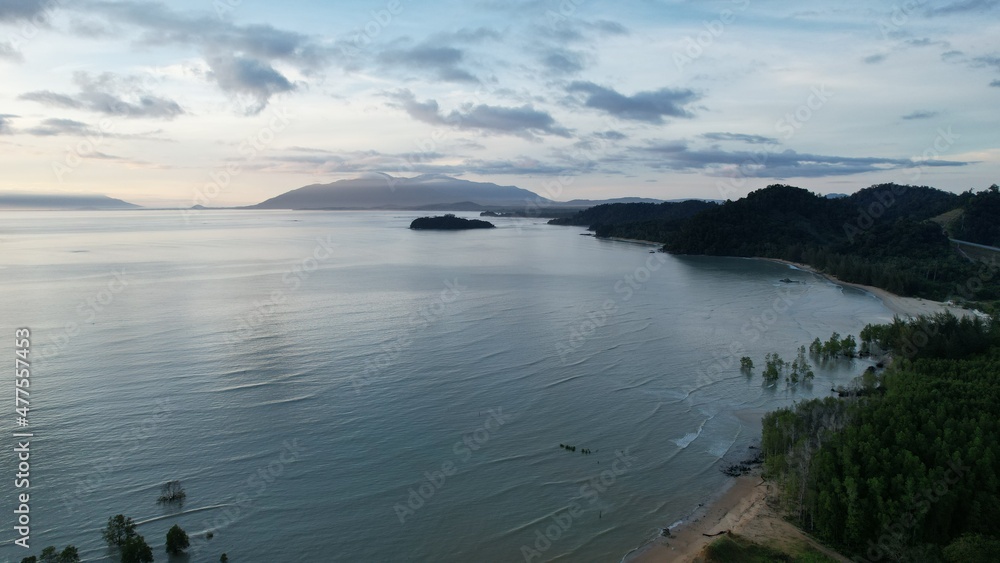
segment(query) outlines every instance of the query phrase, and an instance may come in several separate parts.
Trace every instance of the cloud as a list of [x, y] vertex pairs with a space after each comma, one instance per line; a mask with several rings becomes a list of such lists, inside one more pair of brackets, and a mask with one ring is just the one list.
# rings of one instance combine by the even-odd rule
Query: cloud
[[585, 59], [583, 54], [557, 48], [549, 51], [542, 56], [541, 61], [547, 70], [552, 73], [563, 74], [570, 74], [582, 71], [585, 67]]
[[0, 42], [0, 59], [5, 59], [17, 62], [21, 62], [24, 60], [23, 56], [11, 42]]
[[0, 114], [0, 135], [6, 134], [10, 134], [14, 131], [10, 125], [10, 119], [18, 117], [19, 116], [7, 114]]
[[95, 76], [82, 72], [75, 72], [73, 80], [81, 90], [77, 94], [71, 95], [57, 93], [45, 90], [29, 92], [21, 95], [19, 99], [34, 101], [45, 105], [87, 110], [94, 112], [131, 118], [148, 118], [171, 119], [185, 112], [175, 101], [154, 95], [141, 86], [140, 80], [133, 76], [122, 76], [108, 72]]
[[936, 8], [930, 8], [925, 12], [929, 16], [939, 16], [957, 14], [971, 12], [985, 12], [990, 10], [1000, 4], [1000, 0], [959, 0]]
[[572, 93], [582, 93], [587, 97], [582, 103], [587, 107], [601, 110], [619, 118], [656, 124], [663, 123], [663, 116], [689, 118], [694, 116], [684, 106], [699, 99], [700, 95], [689, 89], [676, 89], [664, 88], [654, 91], [639, 92], [631, 96], [621, 94], [613, 89], [600, 86], [591, 82], [578, 81], [570, 84], [566, 90]]
[[752, 151], [727, 151], [715, 148], [707, 149], [691, 149], [684, 141], [671, 141], [652, 144], [634, 149], [649, 154], [652, 158], [646, 163], [655, 168], [664, 168], [677, 171], [703, 171], [712, 176], [738, 176], [765, 178], [781, 178], [802, 177], [811, 178], [848, 175], [920, 167], [953, 167], [966, 166], [969, 162], [956, 161], [899, 159], [876, 157], [852, 157], [799, 153], [791, 149], [780, 152]]
[[906, 120], [914, 120], [929, 119], [937, 116], [940, 112], [932, 111], [915, 111], [901, 117], [901, 119]]
[[14, 22], [24, 20], [37, 20], [42, 17], [54, 0], [0, 0], [0, 22]]
[[79, 121], [68, 119], [51, 118], [45, 120], [38, 126], [27, 129], [23, 132], [30, 134], [40, 136], [53, 136], [65, 134], [76, 135], [84, 135], [97, 133], [98, 132], [85, 123]]
[[990, 82], [989, 86], [994, 87], [1000, 87], [1000, 79], [996, 80], [994, 80]]
[[606, 140], [622, 140], [627, 138], [626, 135], [618, 131], [612, 130], [607, 130], [609, 131], [598, 132], [593, 135], [597, 137]]
[[453, 47], [441, 46], [420, 45], [410, 49], [392, 49], [384, 51], [378, 55], [378, 61], [386, 65], [407, 68], [414, 68], [433, 71], [438, 79], [450, 82], [477, 82], [476, 77], [457, 66], [463, 61], [464, 51]]
[[536, 141], [539, 135], [570, 136], [570, 131], [558, 125], [552, 116], [546, 112], [534, 109], [531, 105], [515, 107], [492, 106], [484, 104], [463, 106], [462, 110], [453, 110], [446, 115], [441, 113], [438, 103], [434, 100], [419, 102], [410, 90], [404, 90], [388, 95], [393, 101], [393, 105], [404, 110], [414, 119], [436, 125], [446, 125], [465, 130], [473, 130], [485, 134], [501, 134], [517, 136]]
[[193, 46], [200, 50], [211, 71], [207, 76], [225, 92], [239, 96], [249, 96], [253, 101], [245, 113], [252, 114], [262, 111], [274, 94], [294, 90], [292, 82], [274, 67], [276, 62], [285, 63], [308, 75], [325, 68], [333, 57], [334, 47], [322, 44], [313, 38], [297, 32], [282, 30], [266, 24], [238, 25], [218, 17], [206, 15], [189, 15], [172, 10], [163, 4], [128, 1], [113, 2], [95, 0], [87, 3], [87, 16], [102, 15], [113, 23], [126, 24], [140, 28], [139, 43], [146, 46], [165, 46], [170, 45]]
[[209, 78], [215, 81], [223, 91], [237, 95], [247, 95], [254, 100], [245, 110], [248, 115], [257, 114], [265, 108], [273, 95], [294, 90], [295, 86], [284, 76], [267, 63], [254, 59], [238, 56], [219, 55], [206, 58], [210, 69]]
[[776, 138], [757, 135], [722, 132], [710, 132], [700, 136], [709, 140], [724, 141], [732, 141], [743, 142], [749, 144], [771, 144], [776, 145], [781, 143]]
[[875, 64], [883, 62], [887, 57], [885, 54], [875, 54], [864, 57], [863, 61], [867, 64]]

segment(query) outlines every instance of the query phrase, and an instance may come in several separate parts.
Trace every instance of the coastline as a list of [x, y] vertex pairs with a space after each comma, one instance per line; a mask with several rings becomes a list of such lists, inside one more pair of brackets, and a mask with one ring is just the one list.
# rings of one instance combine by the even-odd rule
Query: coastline
[[[837, 561], [849, 562], [847, 558], [818, 543], [767, 505], [767, 499], [774, 486], [760, 478], [759, 471], [750, 474], [735, 478], [690, 515], [686, 520], [671, 530], [671, 536], [659, 536], [629, 552], [621, 559], [622, 563], [697, 562], [705, 547], [717, 539], [717, 535], [728, 531], [765, 545], [799, 548], [806, 546], [822, 553]], [[805, 264], [774, 258], [755, 257], [749, 259], [770, 261], [808, 272], [836, 285], [861, 290], [880, 300], [885, 307], [895, 315], [906, 318], [949, 312], [957, 317], [974, 316], [977, 312], [951, 304], [919, 298], [903, 297], [880, 288], [841, 280]]]
[[727, 532], [738, 534], [752, 541], [789, 552], [798, 552], [804, 549], [817, 551], [839, 562], [849, 563], [849, 559], [817, 542], [785, 519], [768, 504], [767, 499], [773, 492], [773, 485], [767, 482], [756, 472], [738, 477], [716, 498], [702, 507], [691, 516], [691, 520], [680, 525], [668, 537], [660, 536], [631, 552], [622, 559], [623, 563], [659, 563], [664, 562], [693, 563], [701, 560], [701, 554], [708, 545]]
[[975, 316], [976, 312], [953, 304], [912, 297], [902, 297], [881, 288], [841, 280], [832, 275], [821, 272], [810, 266], [781, 259], [757, 257], [751, 259], [769, 261], [782, 264], [817, 275], [836, 285], [855, 288], [868, 293], [879, 299], [885, 307], [897, 315], [904, 318], [912, 318], [924, 315], [932, 315], [945, 312], [949, 312], [959, 318], [966, 316]]

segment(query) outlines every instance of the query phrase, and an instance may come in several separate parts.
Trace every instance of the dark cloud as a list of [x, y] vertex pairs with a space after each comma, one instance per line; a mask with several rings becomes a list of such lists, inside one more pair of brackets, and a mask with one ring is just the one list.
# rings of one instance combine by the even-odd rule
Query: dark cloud
[[570, 131], [558, 125], [552, 116], [546, 112], [535, 109], [529, 105], [514, 107], [492, 106], [483, 104], [466, 106], [459, 110], [453, 110], [447, 114], [442, 114], [436, 100], [418, 102], [410, 90], [403, 90], [390, 95], [394, 105], [404, 110], [414, 119], [436, 125], [446, 125], [465, 130], [472, 130], [487, 134], [506, 134], [534, 140], [540, 135], [570, 136]]
[[464, 54], [462, 50], [453, 47], [441, 46], [420, 45], [409, 49], [392, 49], [384, 51], [378, 55], [378, 59], [382, 64], [404, 68], [414, 68], [432, 71], [438, 79], [450, 82], [477, 82], [476, 78], [471, 74], [458, 66], [463, 60]]
[[584, 106], [601, 110], [619, 118], [657, 124], [663, 123], [663, 116], [689, 118], [694, 115], [683, 107], [701, 97], [693, 91], [688, 89], [676, 89], [665, 88], [654, 91], [639, 92], [631, 96], [624, 95], [610, 88], [603, 87], [591, 82], [578, 81], [570, 84], [567, 89], [570, 93], [581, 93], [585, 95]]
[[45, 12], [55, 0], [0, 0], [0, 22], [12, 22], [35, 19], [36, 21], [44, 16]]
[[220, 55], [207, 57], [207, 62], [210, 68], [209, 78], [215, 81], [223, 91], [237, 95], [247, 95], [254, 100], [245, 110], [247, 114], [257, 114], [265, 108], [273, 95], [294, 90], [295, 86], [284, 76], [267, 63], [254, 59], [237, 56]]
[[748, 177], [776, 178], [837, 176], [921, 167], [949, 167], [966, 166], [969, 162], [955, 161], [929, 160], [917, 162], [910, 159], [902, 159], [871, 157], [850, 157], [801, 153], [791, 150], [779, 152], [756, 151], [727, 151], [715, 148], [705, 149], [691, 149], [684, 141], [673, 141], [634, 148], [653, 157], [646, 163], [655, 168], [663, 168], [678, 171], [704, 171], [710, 175], [729, 176], [736, 174]]
[[780, 143], [776, 138], [758, 135], [723, 132], [711, 132], [700, 135], [704, 138], [717, 141], [735, 141], [750, 144], [772, 144], [776, 145]]
[[958, 0], [939, 7], [929, 8], [925, 11], [928, 16], [941, 16], [973, 12], [985, 12], [990, 10], [1000, 4], [1000, 0]]
[[585, 67], [585, 59], [583, 54], [571, 51], [560, 49], [553, 49], [542, 55], [541, 61], [548, 71], [552, 73], [563, 74], [570, 74], [582, 71]]
[[1000, 87], [1000, 79], [996, 80], [994, 80], [990, 82], [989, 86], [994, 87]]
[[887, 57], [885, 54], [875, 54], [864, 57], [863, 60], [866, 64], [875, 64], [883, 62]]
[[45, 120], [38, 126], [27, 129], [23, 132], [30, 134], [40, 136], [55, 136], [64, 134], [77, 135], [83, 135], [99, 133], [84, 122], [68, 119], [51, 118]]
[[914, 120], [929, 119], [937, 116], [939, 112], [933, 111], [915, 111], [901, 117], [901, 119], [906, 120]]
[[33, 101], [52, 106], [80, 109], [111, 115], [133, 118], [150, 118], [171, 119], [185, 112], [175, 101], [154, 95], [144, 88], [136, 77], [122, 76], [107, 72], [96, 76], [83, 72], [76, 72], [73, 80], [80, 89], [77, 94], [69, 95], [46, 91], [29, 92], [21, 95], [20, 99]]

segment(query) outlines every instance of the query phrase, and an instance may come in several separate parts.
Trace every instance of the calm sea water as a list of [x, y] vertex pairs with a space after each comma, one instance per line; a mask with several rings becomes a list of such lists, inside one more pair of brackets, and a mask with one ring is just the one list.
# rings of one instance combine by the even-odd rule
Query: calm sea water
[[[778, 352], [790, 359], [798, 346], [837, 331], [844, 335], [891, 316], [876, 298], [780, 265], [754, 260], [653, 255], [646, 246], [579, 236], [583, 229], [547, 226], [543, 221], [496, 219], [496, 231], [414, 232], [406, 228], [417, 213], [208, 211], [185, 217], [173, 211], [0, 213], [0, 322], [11, 361], [15, 326], [32, 329], [31, 439], [31, 554], [48, 545], [76, 544], [87, 561], [111, 561], [99, 532], [111, 514], [131, 515], [161, 561], [166, 530], [176, 523], [193, 535], [190, 561], [279, 561], [613, 561], [696, 509], [727, 482], [719, 467], [743, 456], [759, 434], [762, 412], [820, 395], [864, 370], [860, 361], [819, 368], [811, 388], [769, 388], [739, 372], [738, 356]], [[2, 539], [0, 561], [18, 561], [29, 553], [13, 544], [13, 407], [2, 418], [9, 445], [0, 452]], [[160, 484], [177, 479], [188, 492], [183, 506], [157, 505]]]

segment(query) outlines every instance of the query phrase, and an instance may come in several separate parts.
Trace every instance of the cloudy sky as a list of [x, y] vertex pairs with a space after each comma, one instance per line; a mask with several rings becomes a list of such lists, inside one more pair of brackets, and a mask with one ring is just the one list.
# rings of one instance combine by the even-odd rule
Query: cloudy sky
[[961, 191], [1000, 182], [1000, 0], [829, 2], [762, 0], [601, 2], [593, 0], [369, 0], [335, 1], [181, 0], [166, 2], [79, 0], [0, 0], [0, 192], [101, 193], [146, 205], [191, 205], [200, 194], [210, 194], [212, 205], [250, 204], [300, 186], [379, 172], [400, 176], [443, 174], [520, 186], [559, 200], [624, 196], [734, 198], [771, 183], [790, 183], [822, 193], [849, 192], [876, 183], [894, 181]]

